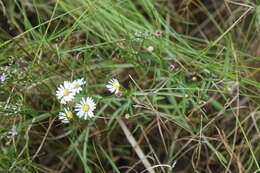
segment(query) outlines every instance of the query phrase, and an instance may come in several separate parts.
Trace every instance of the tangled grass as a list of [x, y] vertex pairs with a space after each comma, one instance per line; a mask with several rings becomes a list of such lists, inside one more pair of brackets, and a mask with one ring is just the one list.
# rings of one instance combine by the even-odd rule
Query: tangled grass
[[[0, 127], [0, 172], [46, 172], [50, 173], [67, 172], [129, 172], [153, 173], [158, 172], [215, 172], [223, 173], [234, 172], [260, 172], [259, 118], [260, 94], [259, 72], [260, 60], [260, 3], [256, 0], [239, 1], [235, 0], [182, 0], [140, 0], [136, 1], [126, 0], [47, 0], [43, 1], [29, 0], [1, 0], [0, 5], [0, 88], [0, 110], [1, 114]], [[63, 107], [55, 95], [56, 89], [64, 81], [70, 81], [81, 78], [88, 82], [80, 97], [92, 97], [96, 103], [95, 117], [88, 119], [75, 118], [68, 123], [62, 123], [58, 116]], [[117, 78], [122, 88], [122, 96], [118, 97], [107, 90], [106, 85], [111, 78]]]

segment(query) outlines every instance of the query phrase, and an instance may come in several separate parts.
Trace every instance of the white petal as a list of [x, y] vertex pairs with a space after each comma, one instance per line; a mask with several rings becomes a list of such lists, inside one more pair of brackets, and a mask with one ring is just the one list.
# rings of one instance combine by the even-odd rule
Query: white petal
[[89, 112], [88, 113], [88, 117], [90, 118], [94, 117], [94, 113], [91, 111]]

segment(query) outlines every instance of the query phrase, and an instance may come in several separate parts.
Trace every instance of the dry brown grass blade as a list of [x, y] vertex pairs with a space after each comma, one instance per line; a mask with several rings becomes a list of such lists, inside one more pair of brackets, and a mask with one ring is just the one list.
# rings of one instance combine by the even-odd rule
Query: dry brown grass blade
[[33, 154], [32, 160], [34, 160], [37, 156], [41, 149], [42, 148], [47, 136], [48, 135], [50, 130], [51, 130], [52, 124], [54, 123], [55, 119], [56, 118], [52, 119], [47, 130], [41, 143], [34, 155]]
[[[240, 95], [236, 95], [234, 98], [225, 105], [224, 109], [223, 109], [213, 118], [202, 128], [201, 129], [199, 133], [201, 133], [206, 129], [222, 115], [231, 104], [235, 101], [236, 101], [239, 96]], [[191, 139], [185, 144], [183, 146], [177, 153], [176, 156], [180, 155], [179, 158], [183, 155], [184, 152], [183, 152], [186, 147], [192, 142], [193, 138]], [[197, 135], [199, 135], [198, 133]], [[176, 160], [178, 160], [177, 158]]]
[[[144, 97], [148, 103], [148, 105], [156, 116], [157, 123], [161, 139], [162, 139], [163, 145], [166, 152], [168, 152], [167, 149], [166, 142], [165, 142], [163, 134], [161, 128], [161, 123], [160, 125], [161, 118], [158, 111], [156, 110], [149, 99], [145, 94]], [[135, 81], [132, 77], [133, 76], [129, 75], [130, 79], [134, 82], [135, 86], [142, 92], [144, 93], [144, 91], [142, 89]]]
[[149, 173], [155, 173], [154, 169], [150, 169], [152, 168], [152, 165], [150, 163], [142, 150], [133, 136], [129, 130], [126, 125], [121, 119], [117, 117], [117, 121], [122, 129], [124, 133], [127, 138], [127, 139], [131, 145], [142, 162], [146, 169]]
[[238, 156], [230, 146], [228, 143], [228, 140], [227, 139], [224, 131], [219, 129], [219, 128], [216, 127], [218, 133], [221, 140], [228, 152], [230, 156], [231, 161], [235, 161], [237, 163], [239, 171], [239, 173], [241, 173], [245, 172], [245, 170], [242, 163], [239, 158], [239, 154]]

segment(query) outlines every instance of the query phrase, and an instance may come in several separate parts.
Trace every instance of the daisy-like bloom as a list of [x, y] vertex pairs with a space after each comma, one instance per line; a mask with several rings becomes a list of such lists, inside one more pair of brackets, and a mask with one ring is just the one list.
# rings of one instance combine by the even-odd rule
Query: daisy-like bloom
[[120, 88], [120, 85], [117, 79], [112, 79], [108, 82], [108, 86], [107, 84], [106, 86], [111, 93], [118, 93]]
[[82, 85], [86, 84], [86, 80], [85, 82], [83, 78], [80, 79], [76, 80], [75, 79], [72, 83], [72, 88], [74, 93], [77, 94], [82, 90]]
[[62, 104], [66, 104], [66, 102], [72, 101], [74, 98], [75, 92], [73, 92], [73, 88], [71, 83], [67, 81], [64, 81], [64, 84], [59, 86], [58, 90], [56, 91], [56, 95], [59, 100], [60, 98], [60, 103]]
[[59, 117], [58, 117], [61, 121], [63, 123], [69, 123], [69, 121], [73, 116], [72, 112], [68, 109], [65, 108], [64, 111], [59, 113]]
[[77, 115], [80, 119], [81, 118], [83, 117], [85, 120], [94, 116], [93, 110], [94, 111], [96, 107], [96, 103], [94, 101], [91, 97], [87, 97], [86, 99], [83, 98], [80, 102], [79, 104], [76, 104], [75, 109], [77, 111]]

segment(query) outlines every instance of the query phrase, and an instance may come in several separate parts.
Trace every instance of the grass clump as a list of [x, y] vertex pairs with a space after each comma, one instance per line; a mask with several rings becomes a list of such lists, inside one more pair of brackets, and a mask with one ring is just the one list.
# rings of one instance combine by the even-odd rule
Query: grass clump
[[[232, 1], [167, 1], [145, 0], [136, 1], [126, 0], [82, 0], [72, 1], [68, 0], [42, 1], [26, 0], [28, 1], [0, 1], [0, 30], [0, 95], [1, 128], [0, 135], [0, 172], [167, 172], [260, 172], [259, 159], [259, 80], [260, 41], [259, 36], [259, 2], [252, 0], [242, 2]], [[77, 79], [86, 80], [81, 90], [61, 103], [63, 91], [58, 99], [56, 93], [58, 87], [65, 81], [73, 81]], [[73, 116], [67, 114], [69, 110], [73, 112]]]

